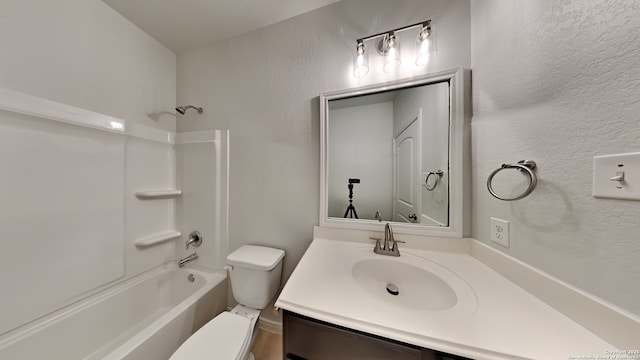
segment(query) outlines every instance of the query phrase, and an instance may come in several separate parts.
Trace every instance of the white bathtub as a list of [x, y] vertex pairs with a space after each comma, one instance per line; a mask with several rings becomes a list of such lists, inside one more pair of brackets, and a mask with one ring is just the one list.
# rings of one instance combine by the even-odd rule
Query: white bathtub
[[[158, 360], [167, 359], [183, 341], [209, 320], [226, 309], [227, 293], [226, 273], [211, 273], [190, 269], [178, 269], [174, 262], [152, 270], [116, 286], [110, 288], [26, 326], [0, 337], [0, 359], [33, 360], [113, 359]], [[194, 274], [195, 282], [188, 281], [189, 274]]]

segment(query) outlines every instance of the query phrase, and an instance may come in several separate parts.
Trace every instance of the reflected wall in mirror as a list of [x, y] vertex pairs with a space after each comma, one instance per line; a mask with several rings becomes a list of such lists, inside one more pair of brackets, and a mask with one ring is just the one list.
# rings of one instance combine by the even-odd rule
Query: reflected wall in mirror
[[379, 222], [394, 222], [395, 232], [440, 235], [461, 237], [463, 230], [463, 153], [465, 148], [464, 133], [465, 128], [463, 71], [459, 69], [433, 75], [381, 85], [329, 93], [321, 95], [322, 148], [320, 225], [378, 230]]
[[335, 218], [350, 218], [415, 223], [437, 226], [448, 226], [449, 126], [449, 82], [445, 81], [354, 97], [330, 100], [328, 115], [328, 216]]

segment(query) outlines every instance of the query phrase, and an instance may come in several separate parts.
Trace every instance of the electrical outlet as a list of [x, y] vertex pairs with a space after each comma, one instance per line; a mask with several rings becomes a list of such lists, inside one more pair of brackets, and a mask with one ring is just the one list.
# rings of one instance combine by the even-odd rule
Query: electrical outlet
[[491, 217], [491, 241], [501, 245], [509, 249], [509, 222], [507, 221]]

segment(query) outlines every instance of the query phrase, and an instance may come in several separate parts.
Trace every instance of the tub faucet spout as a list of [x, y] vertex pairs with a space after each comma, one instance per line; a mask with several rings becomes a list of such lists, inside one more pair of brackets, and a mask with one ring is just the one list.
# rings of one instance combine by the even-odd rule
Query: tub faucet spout
[[185, 266], [185, 264], [186, 264], [197, 259], [198, 257], [197, 253], [194, 253], [184, 258], [179, 260], [178, 266], [181, 268]]

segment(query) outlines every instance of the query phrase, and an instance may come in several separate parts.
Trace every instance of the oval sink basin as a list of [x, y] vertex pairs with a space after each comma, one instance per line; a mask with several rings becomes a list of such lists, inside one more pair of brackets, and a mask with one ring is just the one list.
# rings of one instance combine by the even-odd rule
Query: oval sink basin
[[350, 271], [348, 281], [354, 282], [367, 294], [397, 309], [405, 309], [435, 312], [454, 311], [460, 315], [469, 315], [477, 309], [477, 298], [475, 293], [467, 283], [447, 268], [420, 255], [418, 250], [414, 255], [410, 249], [401, 250], [401, 257], [382, 256], [373, 253], [372, 248], [355, 248], [345, 254], [344, 262], [345, 270]]
[[[453, 307], [457, 302], [457, 296], [453, 289], [439, 277], [430, 272], [416, 266], [392, 259], [363, 259], [356, 262], [352, 268], [353, 277], [362, 287], [373, 295], [396, 305], [419, 310], [443, 310]], [[396, 286], [388, 290], [388, 285]]]

